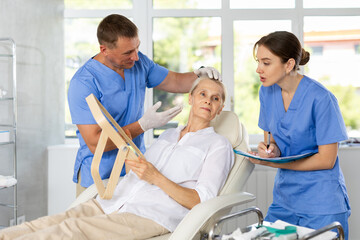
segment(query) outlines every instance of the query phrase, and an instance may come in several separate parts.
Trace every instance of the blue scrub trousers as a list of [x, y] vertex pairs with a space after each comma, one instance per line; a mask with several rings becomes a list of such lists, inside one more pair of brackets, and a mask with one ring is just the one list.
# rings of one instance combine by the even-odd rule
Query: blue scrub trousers
[[[351, 214], [348, 212], [336, 214], [324, 215], [304, 214], [300, 213], [296, 213], [277, 205], [273, 204], [269, 208], [265, 220], [266, 221], [271, 222], [275, 222], [276, 220], [280, 220], [296, 225], [310, 228], [314, 229], [318, 229], [323, 227], [335, 221], [339, 221], [343, 228], [346, 240], [348, 240], [348, 218]], [[334, 229], [335, 233], [338, 230]]]

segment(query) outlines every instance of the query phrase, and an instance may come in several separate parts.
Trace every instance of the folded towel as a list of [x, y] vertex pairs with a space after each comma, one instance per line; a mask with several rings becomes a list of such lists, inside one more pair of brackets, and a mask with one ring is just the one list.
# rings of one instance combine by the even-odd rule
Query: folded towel
[[[270, 239], [301, 239], [304, 235], [305, 235], [315, 230], [313, 229], [290, 224], [286, 222], [279, 220], [278, 220], [273, 223], [272, 223], [265, 221], [263, 222], [263, 226], [267, 226], [279, 229], [285, 229], [286, 226], [295, 226], [297, 231], [297, 235], [295, 234], [280, 235], [279, 237], [274, 237]], [[263, 233], [267, 232], [267, 229], [265, 227], [261, 227], [257, 229], [252, 228], [252, 231], [247, 232], [243, 233], [241, 231], [239, 228], [237, 229], [229, 235], [223, 235], [221, 239], [224, 240], [247, 240], [256, 239], [256, 237], [261, 235]], [[335, 239], [337, 235], [337, 233], [332, 231], [327, 231], [311, 239], [318, 240], [326, 240]], [[258, 225], [254, 224], [253, 227]], [[298, 238], [297, 237], [298, 234]]]
[[17, 182], [17, 180], [11, 176], [6, 176], [0, 175], [0, 187], [9, 187], [15, 185]]
[[[282, 227], [289, 226], [296, 226], [297, 228], [297, 232], [299, 236], [299, 238], [301, 238], [305, 235], [309, 233], [314, 231], [314, 229], [293, 225], [283, 221], [279, 220], [278, 220], [274, 222], [272, 226], [280, 228]], [[311, 240], [324, 240], [335, 239], [337, 235], [337, 233], [332, 231], [327, 231], [315, 237], [311, 238]]]

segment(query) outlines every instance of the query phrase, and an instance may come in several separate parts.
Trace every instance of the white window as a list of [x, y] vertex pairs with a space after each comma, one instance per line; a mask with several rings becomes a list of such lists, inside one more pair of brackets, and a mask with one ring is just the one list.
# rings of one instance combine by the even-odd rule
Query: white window
[[[184, 72], [193, 70], [201, 66], [214, 66], [221, 72], [229, 94], [225, 109], [235, 111], [250, 133], [250, 138], [255, 144], [261, 137], [261, 131], [257, 126], [259, 110], [258, 90], [260, 85], [258, 77], [255, 72], [256, 64], [252, 54], [252, 47], [260, 37], [276, 30], [287, 30], [297, 35], [311, 55], [310, 61], [301, 71], [305, 74], [321, 82], [333, 92], [338, 99], [350, 136], [360, 137], [360, 109], [357, 104], [360, 99], [360, 73], [356, 70], [360, 63], [359, 47], [360, 43], [360, 0], [328, 0], [324, 1], [298, 0], [278, 0], [274, 1], [260, 0], [249, 1], [227, 0], [189, 0], [177, 1], [155, 0], [151, 1], [137, 0], [91, 0], [65, 0], [65, 34], [66, 88], [75, 71], [88, 59], [98, 53], [98, 45], [96, 37], [96, 27], [102, 18], [112, 13], [124, 14], [138, 25], [141, 42], [140, 50], [156, 62], [174, 71]], [[156, 100], [163, 100], [163, 110], [181, 102], [187, 105], [187, 96], [148, 90], [145, 106], [149, 108]], [[66, 101], [66, 136], [74, 136], [76, 127], [72, 125]], [[187, 107], [184, 112], [174, 119], [169, 125], [185, 124], [188, 112]], [[153, 133], [147, 133], [146, 142], [152, 142]], [[156, 136], [160, 130], [153, 131]]]
[[[221, 71], [221, 17], [166, 17], [164, 18], [153, 18], [153, 60], [159, 64], [173, 71], [180, 72], [188, 72], [203, 66], [213, 66]], [[167, 125], [158, 129], [154, 129], [154, 137], [156, 137], [165, 129], [179, 124], [183, 125], [186, 124], [190, 108], [188, 105], [188, 95], [180, 94], [174, 94], [154, 89], [153, 92], [153, 102], [162, 101], [162, 106], [159, 111], [168, 109], [178, 104], [184, 104], [184, 110]]]
[[258, 97], [258, 91], [261, 84], [258, 75], [255, 71], [257, 66], [253, 54], [253, 49], [254, 43], [262, 37], [270, 32], [283, 30], [286, 31], [291, 31], [291, 20], [236, 20], [234, 23], [234, 98], [234, 110], [246, 127], [248, 132], [251, 134], [261, 134], [262, 130], [257, 125], [258, 116], [260, 109], [260, 105]]

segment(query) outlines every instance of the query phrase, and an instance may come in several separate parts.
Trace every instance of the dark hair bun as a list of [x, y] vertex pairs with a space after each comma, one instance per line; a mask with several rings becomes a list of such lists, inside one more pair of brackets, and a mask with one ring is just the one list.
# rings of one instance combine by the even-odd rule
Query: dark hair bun
[[305, 65], [310, 59], [310, 53], [302, 48], [301, 60], [300, 61], [299, 65]]

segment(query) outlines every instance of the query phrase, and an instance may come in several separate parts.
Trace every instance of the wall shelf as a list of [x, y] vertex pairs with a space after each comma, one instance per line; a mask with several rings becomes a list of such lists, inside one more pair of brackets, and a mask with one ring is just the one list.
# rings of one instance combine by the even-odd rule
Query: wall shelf
[[12, 101], [15, 99], [13, 98], [0, 98], [0, 101]]
[[[7, 57], [11, 58], [15, 56], [11, 54], [0, 54], [0, 57]], [[0, 41], [1, 41], [1, 40], [0, 39]]]
[[11, 144], [15, 144], [15, 142], [13, 141], [9, 141], [11, 142], [1, 142], [0, 145], [6, 145]]
[[[8, 79], [0, 78], [0, 86], [5, 86], [9, 89], [6, 89], [9, 95], [2, 95], [0, 99], [1, 104], [4, 105], [8, 104], [9, 108], [9, 113], [4, 113], [12, 118], [12, 123], [4, 122], [0, 117], [0, 128], [7, 128], [10, 132], [10, 141], [0, 143], [0, 148], [6, 145], [13, 145], [13, 147], [8, 149], [13, 152], [11, 153], [9, 159], [5, 158], [0, 158], [0, 165], [2, 165], [6, 162], [3, 161], [11, 161], [13, 166], [12, 173], [12, 177], [17, 178], [17, 160], [16, 147], [17, 125], [17, 119], [16, 78], [16, 45], [14, 40], [10, 38], [0, 38], [0, 58], [2, 63], [8, 61], [10, 68], [0, 68], [0, 71], [8, 71]], [[17, 213], [18, 209], [17, 202], [17, 184], [7, 187], [0, 187], [0, 194], [3, 194], [1, 190], [8, 189], [12, 188], [13, 196], [11, 203], [12, 204], [8, 204], [0, 202], [0, 207], [12, 208], [12, 219], [14, 219], [14, 223], [17, 224]], [[1, 171], [0, 175], [4, 175]], [[0, 215], [2, 210], [0, 208]], [[7, 226], [0, 226], [2, 228]], [[7, 147], [5, 151], [8, 151]]]

